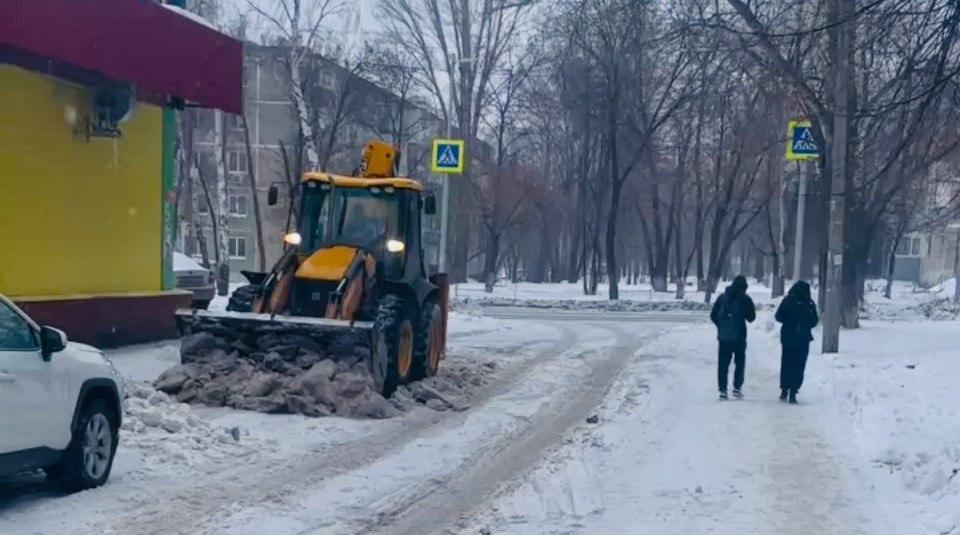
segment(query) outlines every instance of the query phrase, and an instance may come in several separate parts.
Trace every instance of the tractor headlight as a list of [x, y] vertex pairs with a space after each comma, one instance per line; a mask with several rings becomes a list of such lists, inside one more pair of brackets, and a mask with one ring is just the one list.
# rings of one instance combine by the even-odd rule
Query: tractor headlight
[[389, 252], [394, 253], [399, 253], [405, 251], [405, 246], [404, 242], [395, 239], [391, 239], [386, 242], [386, 247]]
[[297, 232], [293, 232], [285, 235], [284, 240], [286, 244], [293, 245], [299, 245], [302, 243], [302, 239], [301, 235]]

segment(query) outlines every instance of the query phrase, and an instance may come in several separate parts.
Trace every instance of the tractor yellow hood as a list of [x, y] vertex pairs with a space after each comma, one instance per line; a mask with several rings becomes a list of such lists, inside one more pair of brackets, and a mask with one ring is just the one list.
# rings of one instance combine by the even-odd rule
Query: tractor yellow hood
[[319, 249], [302, 262], [295, 275], [299, 279], [303, 279], [338, 282], [344, 278], [347, 270], [357, 254], [357, 249], [349, 246], [334, 246]]

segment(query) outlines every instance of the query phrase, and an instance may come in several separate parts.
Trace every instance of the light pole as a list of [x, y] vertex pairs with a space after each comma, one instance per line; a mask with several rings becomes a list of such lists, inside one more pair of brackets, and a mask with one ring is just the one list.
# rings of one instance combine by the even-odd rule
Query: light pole
[[[449, 215], [449, 202], [450, 176], [443, 174], [442, 208], [438, 268], [439, 273], [447, 273], [447, 250]], [[447, 117], [446, 138], [449, 139], [452, 135], [452, 127], [454, 108], [453, 102], [455, 91], [455, 69], [451, 69], [449, 76], [449, 91], [447, 111]], [[449, 64], [453, 65], [453, 59], [451, 56]]]
[[802, 265], [803, 243], [805, 216], [805, 212], [807, 181], [806, 173], [801, 171], [801, 165], [799, 161], [797, 164], [798, 177], [797, 219], [796, 223], [794, 247], [793, 280], [797, 281], [801, 280], [800, 270]]
[[836, 56], [834, 78], [834, 90], [833, 137], [831, 145], [831, 185], [829, 211], [830, 215], [827, 234], [828, 248], [825, 283], [826, 287], [823, 317], [822, 353], [837, 353], [839, 349], [839, 341], [841, 318], [842, 269], [844, 260], [844, 250], [843, 235], [845, 208], [845, 189], [847, 176], [848, 152], [847, 140], [848, 130], [848, 99], [850, 88], [850, 39], [851, 25], [843, 22], [852, 19], [852, 0], [835, 0], [837, 20], [841, 22], [836, 29]]
[[[449, 223], [450, 191], [450, 177], [444, 174], [443, 181], [443, 189], [441, 201], [442, 206], [438, 271], [442, 273], [447, 273], [447, 258]], [[452, 128], [453, 116], [455, 112], [454, 101], [456, 90], [455, 80], [456, 70], [453, 66], [471, 62], [473, 58], [464, 58], [457, 60], [452, 53], [448, 61], [451, 66], [449, 77], [449, 93], [447, 111], [446, 139], [450, 139], [453, 134]], [[466, 149], [459, 157], [466, 158]], [[466, 159], [463, 165], [466, 166]]]

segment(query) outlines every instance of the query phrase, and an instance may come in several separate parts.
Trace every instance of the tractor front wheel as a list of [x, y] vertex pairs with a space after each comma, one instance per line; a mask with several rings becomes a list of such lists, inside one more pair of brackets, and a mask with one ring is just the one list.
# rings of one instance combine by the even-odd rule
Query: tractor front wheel
[[388, 294], [380, 299], [372, 335], [372, 372], [376, 388], [385, 396], [391, 396], [398, 386], [411, 380], [414, 359], [415, 323], [409, 308], [399, 296]]
[[426, 302], [422, 309], [417, 331], [415, 347], [413, 379], [422, 379], [434, 376], [438, 370], [443, 350], [443, 331], [441, 310], [439, 304], [432, 302]]

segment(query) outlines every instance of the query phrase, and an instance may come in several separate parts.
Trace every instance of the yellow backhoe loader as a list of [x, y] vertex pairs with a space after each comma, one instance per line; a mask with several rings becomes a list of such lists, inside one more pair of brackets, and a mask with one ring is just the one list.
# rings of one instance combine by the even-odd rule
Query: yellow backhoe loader
[[[356, 176], [343, 176], [322, 172], [305, 172], [297, 197], [298, 231], [286, 234], [284, 254], [268, 273], [242, 272], [250, 284], [238, 288], [230, 297], [226, 312], [195, 310], [177, 310], [178, 322], [184, 334], [207, 330], [218, 332], [230, 331], [239, 341], [230, 348], [240, 352], [264, 337], [290, 337], [303, 343], [337, 347], [327, 355], [335, 359], [335, 352], [364, 355], [376, 386], [384, 395], [390, 395], [400, 384], [435, 374], [445, 350], [449, 288], [445, 274], [427, 276], [424, 264], [421, 215], [436, 213], [435, 197], [424, 194], [420, 182], [395, 176], [397, 149], [383, 142], [375, 141], [366, 144]], [[268, 191], [268, 204], [275, 206], [279, 193], [274, 186]]]

